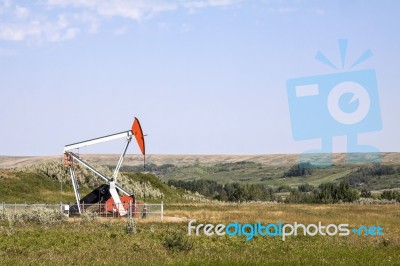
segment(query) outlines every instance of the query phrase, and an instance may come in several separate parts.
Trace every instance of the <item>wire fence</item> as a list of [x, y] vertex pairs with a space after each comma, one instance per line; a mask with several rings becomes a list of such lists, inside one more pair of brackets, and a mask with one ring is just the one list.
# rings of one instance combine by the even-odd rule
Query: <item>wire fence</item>
[[[164, 215], [164, 205], [162, 201], [160, 204], [148, 203], [132, 203], [128, 205], [119, 206], [115, 204], [102, 204], [98, 203], [94, 204], [80, 204], [79, 206], [82, 213], [96, 213], [99, 217], [112, 218], [116, 218], [123, 217], [140, 219], [159, 220], [163, 221]], [[58, 210], [70, 216], [79, 215], [77, 205], [72, 205], [60, 203], [58, 204], [26, 204], [28, 203], [21, 204], [13, 203], [15, 204], [10, 204], [3, 202], [0, 205], [0, 211], [5, 210], [6, 212], [13, 213], [28, 211], [37, 208], [44, 208]]]

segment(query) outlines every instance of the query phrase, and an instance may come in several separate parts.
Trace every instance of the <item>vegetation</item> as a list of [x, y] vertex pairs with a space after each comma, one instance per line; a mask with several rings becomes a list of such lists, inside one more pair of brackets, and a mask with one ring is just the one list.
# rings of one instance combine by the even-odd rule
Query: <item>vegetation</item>
[[363, 188], [374, 189], [378, 190], [379, 189], [400, 188], [400, 167], [396, 165], [373, 164], [371, 165], [365, 165], [357, 168], [353, 171], [347, 175], [341, 178], [343, 180], [349, 183], [352, 187], [361, 189]]
[[387, 190], [383, 191], [383, 192], [380, 197], [383, 199], [391, 200], [395, 200], [399, 202], [400, 202], [400, 191], [396, 190]]
[[260, 184], [247, 184], [231, 183], [224, 185], [218, 184], [217, 182], [209, 180], [195, 180], [191, 181], [173, 180], [168, 180], [169, 185], [182, 188], [208, 196], [218, 200], [235, 202], [250, 201], [273, 201], [277, 199], [277, 193], [285, 191], [290, 191], [290, 195], [283, 200], [288, 203], [324, 203], [353, 202], [359, 198], [359, 192], [355, 189], [350, 188], [349, 184], [343, 181], [338, 184], [334, 183], [324, 183], [315, 188], [309, 184], [302, 184], [297, 188], [293, 188], [282, 186], [277, 188], [267, 187]]
[[[0, 170], [0, 202], [13, 203], [46, 203], [51, 204], [63, 202], [74, 202], [75, 198], [73, 189], [69, 179], [61, 182], [58, 178], [54, 178], [50, 175], [40, 172], [5, 170]], [[133, 192], [137, 199], [149, 201], [159, 201], [166, 197], [171, 200], [182, 200], [185, 193], [181, 191], [171, 188], [162, 182], [156, 177], [150, 174], [132, 173], [127, 173], [123, 175], [123, 179], [119, 180], [127, 190]], [[79, 182], [81, 195], [85, 195], [92, 191], [97, 186], [91, 186], [83, 181], [83, 177]], [[95, 177], [94, 178], [101, 184], [102, 181]]]
[[[360, 197], [372, 197], [371, 189], [389, 189], [400, 187], [400, 166], [393, 164], [382, 164], [360, 165], [353, 169], [348, 166], [335, 166], [329, 169], [313, 168], [310, 163], [296, 164], [274, 173], [274, 177], [267, 180], [256, 178], [246, 177], [251, 171], [262, 172], [264, 176], [271, 171], [270, 167], [258, 163], [245, 161], [239, 161], [234, 163], [218, 163], [214, 165], [201, 165], [198, 161], [195, 165], [178, 167], [172, 164], [157, 166], [151, 163], [149, 169], [164, 175], [159, 178], [152, 174], [137, 172], [125, 172], [120, 174], [117, 181], [126, 189], [133, 192], [139, 200], [156, 201], [162, 199], [172, 201], [196, 201], [203, 202], [209, 199], [237, 202], [250, 201], [272, 201], [276, 200], [297, 203], [326, 203], [347, 202], [356, 200]], [[0, 171], [0, 179], [4, 186], [0, 186], [0, 201], [23, 203], [46, 203], [74, 202], [75, 200], [67, 169], [63, 167], [60, 161], [50, 161], [24, 167], [21, 171], [5, 170]], [[82, 194], [88, 193], [104, 181], [95, 176], [91, 172], [77, 166], [78, 180]], [[191, 171], [191, 176], [199, 176], [198, 178], [180, 179], [165, 178], [169, 176], [174, 176], [182, 171]], [[207, 176], [223, 176], [227, 179], [223, 182], [213, 179], [206, 179]], [[398, 200], [397, 196], [387, 192], [382, 199]], [[111, 169], [95, 166], [107, 175], [111, 175]], [[347, 188], [349, 193], [339, 192], [341, 184]], [[229, 176], [235, 176], [234, 182]], [[358, 189], [358, 193], [350, 188]], [[168, 180], [166, 185], [162, 180]], [[375, 192], [374, 197], [379, 198]]]
[[302, 185], [297, 189], [292, 189], [290, 196], [286, 198], [285, 202], [296, 203], [329, 203], [329, 204], [341, 202], [352, 202], [359, 199], [359, 192], [356, 190], [349, 187], [348, 183], [342, 182], [338, 184], [332, 183], [327, 183], [321, 184], [318, 188], [314, 188], [311, 192], [309, 191], [303, 191], [305, 190], [309, 190], [312, 188], [306, 185]]
[[314, 168], [312, 164], [308, 162], [304, 162], [306, 163], [301, 163], [293, 165], [289, 170], [284, 173], [284, 177], [295, 177], [311, 175], [313, 171], [313, 167]]
[[[360, 190], [364, 188], [370, 190], [378, 190], [396, 188], [400, 188], [400, 165], [394, 164], [349, 165], [335, 165], [330, 168], [315, 168], [311, 163], [300, 163], [287, 166], [283, 164], [277, 165], [269, 165], [248, 161], [240, 161], [232, 163], [225, 163], [205, 164], [197, 163], [190, 165], [177, 166], [171, 163], [160, 165], [151, 164], [145, 169], [158, 177], [166, 183], [170, 180], [179, 181], [208, 180], [213, 180], [219, 184], [238, 183], [242, 185], [247, 184], [260, 184], [266, 187], [298, 187], [299, 185], [307, 183], [313, 186], [318, 186], [323, 183], [338, 183], [344, 181], [354, 188]], [[138, 172], [144, 171], [142, 166], [123, 168], [127, 171]]]
[[270, 187], [266, 187], [261, 184], [248, 184], [230, 183], [223, 185], [211, 180], [206, 180], [201, 179], [197, 180], [190, 181], [174, 180], [169, 180], [168, 185], [176, 187], [179, 187], [192, 192], [196, 192], [206, 196], [217, 200], [226, 201], [232, 201], [236, 202], [245, 201], [270, 201], [274, 200], [274, 190]]
[[[92, 213], [87, 213], [78, 218], [67, 218], [61, 212], [42, 208], [12, 213], [0, 209], [0, 247], [1, 265], [44, 265], [65, 264], [69, 265], [118, 264], [156, 265], [160, 264], [175, 265], [259, 265], [293, 264], [314, 265], [397, 265], [400, 260], [400, 228], [398, 224], [400, 210], [395, 201], [400, 202], [400, 191], [389, 188], [399, 187], [399, 165], [393, 164], [357, 165], [359, 166], [337, 165], [329, 169], [313, 168], [311, 172], [304, 172], [298, 164], [277, 166], [244, 161], [203, 165], [199, 163], [191, 165], [152, 165], [150, 174], [138, 172], [123, 173], [119, 180], [143, 198], [160, 201], [161, 196], [165, 203], [164, 222], [144, 219], [139, 220], [122, 218], [113, 220], [102, 218]], [[352, 234], [348, 237], [332, 236], [290, 236], [285, 242], [277, 237], [265, 237], [257, 236], [247, 242], [243, 236], [187, 236], [187, 221], [191, 219], [196, 219], [196, 223], [256, 223], [260, 221], [267, 223], [313, 223], [334, 224], [347, 223], [353, 228], [363, 225], [370, 226], [380, 226], [384, 228], [384, 236], [358, 236]], [[0, 201], [23, 203], [54, 203], [74, 201], [73, 190], [66, 172], [60, 165], [42, 165], [21, 170], [0, 170]], [[355, 203], [360, 196], [377, 198], [390, 201], [391, 205], [364, 205]], [[83, 177], [79, 179], [82, 194], [92, 190], [95, 181], [85, 177], [85, 172], [78, 170]], [[188, 200], [206, 199], [196, 192], [225, 202], [192, 203]], [[370, 191], [377, 188], [385, 190], [379, 195]], [[264, 202], [267, 200], [278, 200], [286, 203]], [[264, 201], [255, 203], [245, 203], [258, 200]], [[291, 171], [293, 175], [282, 177]], [[330, 204], [343, 202], [349, 204]]]
[[193, 241], [186, 236], [183, 232], [173, 230], [167, 232], [165, 236], [163, 238], [162, 243], [165, 248], [170, 251], [190, 251], [193, 247]]
[[6, 229], [8, 225], [6, 221], [0, 221], [1, 230], [0, 253], [3, 265], [53, 265], [57, 264], [70, 265], [92, 265], [96, 264], [115, 265], [161, 265], [290, 265], [294, 264], [311, 265], [397, 265], [400, 260], [400, 229], [398, 225], [399, 209], [396, 205], [378, 206], [348, 205], [324, 205], [258, 204], [198, 204], [192, 205], [171, 205], [166, 207], [166, 216], [192, 217], [199, 223], [226, 224], [231, 222], [250, 223], [260, 221], [264, 223], [276, 223], [280, 221], [287, 223], [297, 222], [307, 224], [319, 221], [324, 224], [349, 223], [350, 227], [379, 225], [384, 228], [384, 236], [361, 236], [351, 235], [347, 237], [333, 236], [292, 236], [283, 241], [278, 237], [265, 237], [257, 236], [247, 242], [243, 236], [187, 236], [187, 222], [177, 223], [147, 222], [140, 219], [136, 225], [136, 232], [130, 234], [126, 230], [126, 220], [98, 220], [88, 223], [81, 223], [78, 218], [46, 227], [32, 223], [14, 225], [14, 231], [7, 235]]
[[[160, 190], [159, 182], [157, 178], [151, 178], [153, 176], [139, 173], [127, 175], [121, 172], [118, 177], [118, 183], [123, 186], [126, 190], [131, 191], [139, 198], [163, 198], [164, 194]], [[62, 161], [52, 160], [25, 167], [21, 170], [26, 173], [33, 173], [46, 176], [48, 179], [62, 183], [65, 183], [71, 186], [71, 180], [68, 172], [68, 168], [63, 166]], [[89, 170], [79, 164], [75, 164], [75, 170], [77, 174], [77, 178], [80, 188], [84, 188], [90, 191], [104, 183], [104, 181]], [[108, 176], [112, 176], [112, 171], [108, 168], [95, 164], [91, 164], [100, 172]], [[157, 187], [153, 186], [152, 182], [157, 184]]]

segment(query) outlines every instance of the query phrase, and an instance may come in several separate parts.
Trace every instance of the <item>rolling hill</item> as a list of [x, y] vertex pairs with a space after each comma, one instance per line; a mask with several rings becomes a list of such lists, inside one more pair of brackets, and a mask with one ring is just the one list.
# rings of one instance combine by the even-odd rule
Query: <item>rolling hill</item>
[[[146, 155], [146, 171], [143, 170], [143, 160], [141, 156], [127, 156], [121, 169], [124, 173], [120, 182], [139, 197], [144, 197], [145, 193], [147, 199], [154, 199], [161, 198], [173, 200], [182, 200], [185, 193], [181, 190], [174, 189], [165, 184], [169, 180], [185, 180], [206, 179], [215, 181], [221, 184], [236, 182], [243, 184], [259, 184], [276, 187], [284, 186], [289, 187], [295, 187], [307, 183], [314, 186], [328, 182], [349, 181], [353, 187], [360, 188], [365, 187], [371, 190], [376, 190], [400, 187], [400, 153], [382, 153], [382, 165], [392, 167], [393, 171], [388, 174], [371, 174], [370, 165], [357, 165], [344, 164], [345, 154], [334, 154], [334, 166], [330, 168], [314, 168], [311, 174], [296, 176], [287, 176], [287, 171], [297, 164], [297, 155], [186, 155]], [[74, 201], [73, 191], [67, 170], [63, 166], [61, 156], [36, 157], [32, 156], [19, 157], [5, 156], [0, 156], [0, 201], [15, 202], [46, 202]], [[118, 155], [99, 154], [81, 154], [81, 156], [92, 164], [98, 166], [102, 165], [102, 171], [109, 174], [118, 160]], [[92, 176], [90, 172], [82, 168], [78, 172], [82, 194], [87, 193], [103, 182]], [[360, 169], [364, 169], [362, 175]]]

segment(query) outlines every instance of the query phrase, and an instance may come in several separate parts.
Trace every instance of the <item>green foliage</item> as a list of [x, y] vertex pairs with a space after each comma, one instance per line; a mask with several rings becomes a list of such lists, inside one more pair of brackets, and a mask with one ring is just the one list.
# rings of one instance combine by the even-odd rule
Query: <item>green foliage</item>
[[400, 168], [396, 167], [393, 165], [384, 165], [376, 163], [375, 164], [362, 166], [357, 168], [353, 171], [341, 179], [348, 183], [351, 187], [360, 189], [364, 188], [380, 190], [380, 189], [384, 189], [400, 187]]
[[301, 177], [305, 176], [310, 175], [313, 173], [313, 166], [311, 163], [307, 162], [303, 163], [300, 163], [292, 166], [289, 170], [284, 173], [284, 177]]
[[169, 180], [168, 185], [185, 189], [190, 191], [199, 193], [208, 197], [223, 201], [230, 201], [234, 202], [245, 201], [257, 201], [259, 200], [270, 201], [275, 199], [273, 189], [265, 186], [261, 184], [241, 184], [237, 182], [227, 184], [223, 185], [211, 180], [198, 179], [198, 180], [187, 181], [179, 180]]
[[365, 198], [371, 198], [372, 196], [371, 191], [366, 188], [362, 188], [361, 192], [360, 193], [360, 197]]
[[277, 192], [290, 192], [292, 189], [290, 186], [286, 185], [281, 185], [277, 188]]
[[230, 172], [239, 170], [243, 170], [251, 168], [257, 168], [262, 167], [262, 164], [249, 161], [237, 161], [239, 162], [229, 163], [219, 163], [209, 167], [209, 171], [210, 170], [214, 172]]
[[167, 250], [180, 252], [181, 251], [190, 251], [193, 247], [193, 242], [184, 234], [178, 231], [168, 231], [166, 235], [164, 236], [163, 241], [163, 245]]
[[[290, 196], [286, 200], [286, 202], [295, 203], [329, 203], [327, 204], [342, 202], [352, 202], [359, 199], [359, 194], [357, 190], [350, 188], [349, 184], [344, 182], [340, 182], [339, 184], [331, 183], [324, 183], [320, 185], [317, 189], [312, 188], [312, 192], [302, 192], [300, 189], [301, 185], [298, 189], [292, 189]], [[311, 189], [309, 186], [308, 189]]]
[[302, 184], [298, 186], [299, 193], [300, 192], [310, 192], [314, 190], [314, 186], [311, 185], [307, 183], [303, 184]]
[[381, 195], [381, 199], [394, 200], [395, 200], [399, 202], [400, 202], [400, 191], [396, 190], [387, 190], [383, 191]]
[[[167, 164], [157, 165], [153, 163], [147, 163], [144, 168], [143, 165], [127, 166], [122, 166], [120, 170], [123, 172], [129, 172], [140, 173], [144, 171], [149, 172], [154, 175], [159, 176], [161, 177], [173, 172], [176, 168], [177, 167], [173, 164]], [[110, 169], [113, 169], [113, 166], [109, 166]]]

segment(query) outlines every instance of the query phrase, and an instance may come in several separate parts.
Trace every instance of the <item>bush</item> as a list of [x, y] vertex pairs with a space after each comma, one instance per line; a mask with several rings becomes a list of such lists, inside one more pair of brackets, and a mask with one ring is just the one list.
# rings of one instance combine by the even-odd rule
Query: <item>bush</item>
[[318, 187], [309, 192], [302, 192], [302, 190], [309, 190], [312, 186], [306, 188], [304, 185], [304, 187], [300, 186], [299, 189], [292, 189], [290, 195], [286, 198], [285, 202], [290, 203], [328, 203], [326, 204], [345, 202], [351, 202], [355, 201], [359, 199], [359, 195], [358, 191], [349, 187], [348, 183], [342, 182], [338, 184], [332, 183], [323, 183]]
[[62, 211], [52, 209], [44, 208], [35, 208], [26, 211], [22, 214], [22, 218], [25, 222], [38, 224], [44, 226], [50, 226], [56, 224], [58, 224], [66, 220], [67, 220], [67, 216], [61, 212]]
[[289, 170], [285, 172], [283, 177], [297, 177], [311, 175], [313, 171], [314, 166], [310, 163], [308, 162], [304, 162], [306, 163], [300, 163], [292, 166]]
[[174, 231], [170, 231], [164, 237], [163, 241], [163, 245], [167, 250], [174, 251], [188, 251], [192, 249], [193, 247], [193, 243], [188, 237], [183, 234], [179, 232]]
[[363, 198], [372, 198], [372, 196], [371, 191], [365, 188], [364, 187], [361, 191], [360, 197], [361, 196]]
[[37, 208], [27, 209], [23, 212], [9, 213], [4, 210], [0, 211], [0, 219], [7, 221], [10, 225], [19, 224], [31, 223], [41, 225], [47, 227], [53, 225], [58, 224], [68, 219], [66, 215], [61, 212], [62, 211], [47, 208], [39, 207], [35, 207]]
[[125, 229], [126, 233], [131, 234], [133, 233], [134, 235], [136, 232], [136, 222], [133, 218], [129, 218], [128, 217], [127, 222]]
[[87, 212], [83, 212], [80, 216], [80, 221], [84, 223], [92, 222], [96, 220], [98, 218], [98, 214], [94, 212], [86, 211]]
[[400, 191], [390, 190], [385, 190], [381, 195], [381, 199], [394, 200], [398, 201], [399, 203], [400, 201]]
[[314, 190], [314, 186], [311, 185], [307, 183], [306, 184], [302, 184], [298, 186], [298, 190], [301, 192], [310, 192]]

